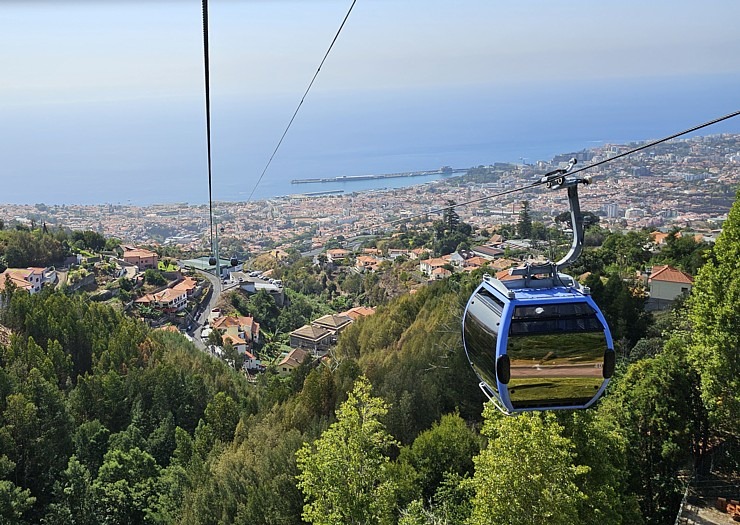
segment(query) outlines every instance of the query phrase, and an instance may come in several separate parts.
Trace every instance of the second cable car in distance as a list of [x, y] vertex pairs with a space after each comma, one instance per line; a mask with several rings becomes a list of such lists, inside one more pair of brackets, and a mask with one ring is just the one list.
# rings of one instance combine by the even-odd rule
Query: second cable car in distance
[[610, 330], [603, 315], [591, 297], [588, 289], [559, 270], [577, 259], [583, 247], [583, 220], [578, 200], [577, 185], [590, 183], [590, 177], [577, 178], [565, 176], [576, 162], [574, 158], [567, 168], [548, 173], [541, 180], [550, 189], [568, 188], [574, 239], [569, 253], [559, 261], [513, 269], [501, 280], [486, 275], [468, 301], [463, 318], [463, 342], [468, 359], [479, 379], [484, 394], [503, 412], [508, 415], [527, 411], [587, 408], [595, 403], [604, 391], [615, 369], [615, 355]]

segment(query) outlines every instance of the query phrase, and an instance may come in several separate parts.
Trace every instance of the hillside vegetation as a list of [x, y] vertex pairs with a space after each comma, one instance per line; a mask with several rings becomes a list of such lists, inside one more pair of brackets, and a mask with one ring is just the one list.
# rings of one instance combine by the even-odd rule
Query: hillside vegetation
[[621, 278], [593, 286], [625, 348], [607, 394], [593, 410], [503, 417], [485, 402], [461, 346], [460, 323], [463, 307], [481, 275], [457, 275], [392, 299], [343, 333], [330, 361], [306, 363], [285, 379], [268, 370], [253, 384], [222, 362], [200, 352], [180, 334], [154, 330], [80, 294], [71, 296], [46, 290], [33, 296], [5, 288], [0, 322], [13, 332], [8, 343], [0, 345], [0, 523], [95, 524], [179, 523], [184, 524], [443, 524], [672, 524], [688, 478], [712, 468], [737, 480], [739, 470], [740, 348], [740, 203], [736, 202], [716, 245], [699, 272], [691, 297], [652, 327], [636, 310]]

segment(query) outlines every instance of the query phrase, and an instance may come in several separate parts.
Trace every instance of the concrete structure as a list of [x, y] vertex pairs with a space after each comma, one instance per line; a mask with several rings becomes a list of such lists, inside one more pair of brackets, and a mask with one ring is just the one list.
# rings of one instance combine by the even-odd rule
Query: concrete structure
[[122, 259], [127, 263], [135, 265], [142, 271], [148, 269], [157, 269], [159, 260], [157, 253], [144, 249], [125, 246]]
[[0, 290], [5, 289], [6, 279], [13, 283], [17, 288], [26, 290], [31, 294], [39, 292], [44, 281], [44, 268], [29, 267], [25, 269], [15, 268], [7, 268], [4, 272], [0, 273]]
[[314, 320], [312, 324], [316, 327], [323, 328], [335, 335], [339, 333], [352, 323], [353, 321], [350, 317], [334, 314], [329, 314]]
[[[215, 274], [216, 265], [211, 265], [208, 257], [200, 257], [202, 258], [191, 259], [180, 261], [182, 267], [200, 270]], [[241, 265], [232, 268], [230, 260], [220, 259], [220, 278], [228, 277], [231, 272], [241, 270]]]
[[293, 348], [302, 348], [310, 350], [315, 355], [321, 356], [325, 355], [335, 338], [334, 334], [325, 328], [309, 325], [304, 326], [291, 332], [290, 335], [290, 346]]
[[670, 308], [674, 301], [683, 294], [688, 294], [693, 286], [693, 279], [689, 274], [668, 266], [654, 266], [651, 271], [647, 276], [647, 283], [649, 291], [649, 297], [644, 308], [648, 311], [662, 310]]
[[293, 349], [287, 356], [278, 363], [277, 368], [280, 375], [288, 375], [296, 368], [302, 364], [309, 356], [309, 352], [299, 347]]
[[147, 294], [135, 300], [136, 304], [151, 306], [169, 313], [173, 313], [184, 309], [187, 303], [187, 292], [183, 290], [176, 290], [171, 288], [167, 288], [161, 291], [151, 294]]
[[438, 268], [441, 268], [446, 265], [450, 264], [449, 260], [445, 258], [434, 258], [430, 259], [427, 259], [420, 262], [419, 268], [422, 273], [428, 277], [432, 277], [434, 270]]

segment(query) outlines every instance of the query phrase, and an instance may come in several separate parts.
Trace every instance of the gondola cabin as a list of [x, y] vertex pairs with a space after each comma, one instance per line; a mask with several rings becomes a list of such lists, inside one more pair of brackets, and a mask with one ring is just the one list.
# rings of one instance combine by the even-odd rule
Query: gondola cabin
[[604, 317], [584, 287], [565, 274], [558, 274], [553, 278], [514, 279], [508, 282], [486, 276], [468, 301], [463, 320], [463, 343], [470, 363], [481, 382], [481, 389], [506, 414], [539, 410], [580, 409], [590, 407], [603, 393], [614, 370], [615, 357], [611, 335]]

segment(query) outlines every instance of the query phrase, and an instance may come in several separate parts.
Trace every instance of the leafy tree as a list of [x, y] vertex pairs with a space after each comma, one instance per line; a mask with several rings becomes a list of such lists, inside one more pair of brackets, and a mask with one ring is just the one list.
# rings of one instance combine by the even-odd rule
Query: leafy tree
[[219, 347], [223, 347], [223, 339], [221, 334], [219, 330], [213, 329], [209, 334], [207, 340], [209, 345], [211, 345]]
[[672, 231], [666, 238], [666, 245], [662, 246], [656, 260], [679, 268], [687, 272], [692, 275], [696, 274], [699, 268], [703, 265], [710, 250], [709, 244], [702, 242], [697, 242], [692, 235], [679, 235], [679, 231]]
[[472, 458], [479, 452], [479, 444], [475, 433], [467, 427], [464, 420], [458, 414], [449, 414], [444, 416], [428, 430], [418, 435], [410, 447], [403, 447], [398, 461], [410, 463], [418, 474], [424, 500], [430, 500], [447, 474], [455, 474], [461, 476], [473, 473], [473, 465]]
[[15, 464], [4, 455], [0, 455], [0, 521], [12, 525], [16, 524], [20, 525], [27, 522], [23, 518], [26, 513], [34, 505], [36, 498], [32, 496], [30, 489], [23, 489], [5, 478], [14, 470]]
[[599, 306], [604, 314], [611, 331], [614, 341], [618, 344], [625, 343], [630, 349], [640, 339], [644, 337], [652, 321], [651, 315], [644, 310], [646, 298], [640, 291], [632, 288], [629, 283], [625, 282], [618, 273], [613, 273], [609, 277], [605, 285], [601, 285], [599, 275], [593, 275], [586, 279], [586, 285], [592, 286], [591, 291], [594, 300]]
[[477, 524], [498, 524], [505, 523], [511, 525], [541, 523], [571, 525], [582, 501], [586, 497], [576, 484], [577, 478], [588, 472], [588, 467], [576, 465], [574, 447], [571, 440], [563, 436], [563, 429], [552, 414], [524, 414], [514, 418], [503, 417], [496, 413], [493, 405], [488, 403], [484, 411], [485, 420], [482, 432], [489, 440], [487, 448], [474, 458], [476, 472], [472, 480], [475, 491], [470, 522]]
[[305, 440], [297, 430], [287, 428], [286, 421], [288, 409], [285, 405], [276, 405], [263, 415], [263, 419], [250, 426], [246, 435], [238, 444], [226, 449], [216, 457], [209, 458], [211, 462], [206, 470], [188, 468], [188, 475], [192, 488], [186, 492], [180, 522], [194, 525], [224, 523], [267, 525], [281, 523], [301, 523], [302, 496], [296, 485], [296, 452]]
[[652, 255], [650, 250], [652, 244], [648, 231], [633, 231], [625, 233], [619, 232], [613, 232], [607, 236], [602, 245], [597, 251], [598, 258], [606, 265], [613, 264], [618, 265], [620, 271], [624, 271], [630, 268], [637, 269], [645, 265], [650, 259]]
[[690, 342], [689, 361], [699, 372], [702, 396], [711, 416], [713, 424], [719, 431], [728, 435], [737, 435], [737, 423], [740, 419], [740, 308], [740, 211], [740, 191], [714, 247], [713, 256], [699, 271], [689, 301], [689, 316], [693, 329]]
[[388, 450], [395, 443], [379, 420], [388, 412], [383, 400], [371, 396], [370, 385], [366, 378], [360, 377], [347, 401], [340, 406], [337, 416], [337, 422], [331, 425], [313, 445], [305, 444], [297, 453], [297, 463], [300, 470], [298, 484], [306, 499], [303, 516], [309, 522], [319, 524], [331, 524], [392, 523], [395, 483], [390, 477]]
[[235, 401], [224, 392], [218, 392], [205, 409], [205, 418], [215, 437], [225, 443], [230, 443], [233, 439], [234, 435], [234, 431], [239, 420], [239, 412]]
[[144, 279], [147, 284], [160, 286], [166, 284], [167, 282], [161, 271], [150, 268], [144, 272]]
[[73, 456], [70, 457], [67, 469], [63, 472], [61, 477], [54, 486], [54, 498], [44, 519], [44, 523], [51, 525], [70, 523], [82, 525], [95, 525], [99, 522], [96, 516], [95, 500], [92, 488], [92, 478], [89, 470]]
[[270, 293], [264, 290], [260, 290], [250, 297], [247, 308], [249, 314], [259, 321], [260, 325], [263, 326], [270, 331], [274, 331], [277, 325], [277, 320], [280, 313], [280, 310]]
[[90, 421], [86, 421], [78, 426], [73, 436], [73, 441], [75, 449], [76, 460], [84, 466], [91, 473], [97, 474], [99, 468], [102, 463], [104, 455], [107, 449], [110, 432], [107, 428], [102, 425], [100, 421], [96, 419]]
[[444, 480], [436, 492], [429, 506], [425, 506], [424, 501], [420, 499], [412, 501], [402, 512], [399, 521], [399, 525], [447, 525], [468, 523], [472, 509], [471, 501], [474, 495], [473, 486], [470, 479], [453, 474], [446, 474]]
[[665, 349], [654, 358], [646, 358], [630, 365], [624, 376], [617, 381], [610, 395], [601, 401], [599, 417], [619, 428], [630, 445], [628, 452], [629, 491], [636, 494], [643, 516], [648, 523], [668, 523], [674, 520], [685, 487], [678, 477], [678, 472], [692, 466], [692, 457], [698, 462], [707, 447], [707, 418], [699, 395], [697, 374], [687, 363], [685, 357], [685, 342], [680, 334], [668, 342]]
[[155, 459], [150, 455], [136, 447], [126, 451], [114, 449], [106, 453], [104, 460], [93, 486], [99, 518], [105, 523], [120, 525], [135, 523], [143, 523], [150, 500], [155, 494], [156, 483], [159, 472]]
[[576, 479], [576, 484], [587, 497], [580, 500], [578, 519], [573, 521], [585, 525], [616, 525], [625, 524], [638, 525], [643, 522], [636, 495], [630, 485], [629, 453], [632, 445], [621, 428], [612, 420], [593, 410], [561, 413], [559, 419], [564, 425], [563, 435], [574, 443], [578, 461], [590, 469]]

